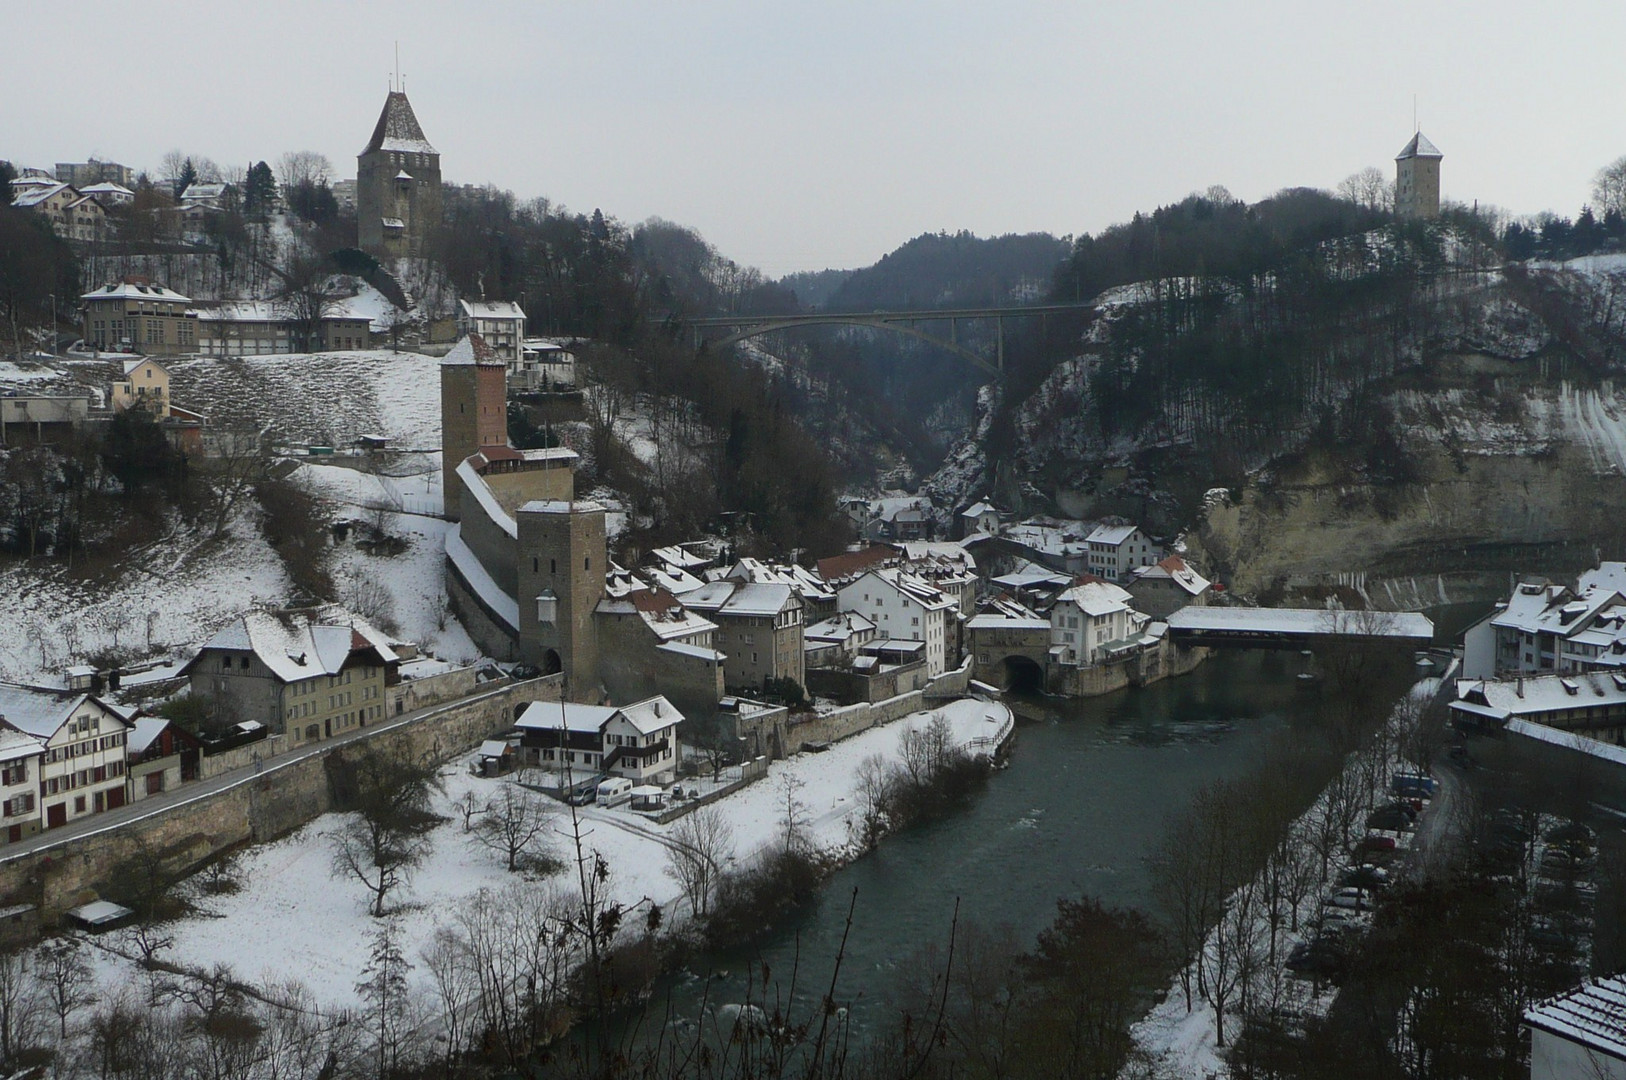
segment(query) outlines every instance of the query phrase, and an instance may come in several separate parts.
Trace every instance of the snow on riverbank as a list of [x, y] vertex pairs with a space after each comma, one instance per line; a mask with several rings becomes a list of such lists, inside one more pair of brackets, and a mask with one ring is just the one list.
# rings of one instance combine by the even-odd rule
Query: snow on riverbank
[[[1215, 1010], [1193, 991], [1192, 1007], [1188, 1012], [1181, 979], [1176, 973], [1162, 1002], [1130, 1030], [1139, 1051], [1160, 1064], [1160, 1075], [1201, 1080], [1228, 1077], [1229, 1070], [1218, 1042]], [[1298, 927], [1297, 932], [1288, 931], [1289, 921], [1283, 918], [1278, 928], [1277, 964], [1273, 970], [1261, 956], [1257, 986], [1263, 994], [1265, 983], [1273, 981], [1280, 991], [1283, 1015], [1323, 1015], [1337, 993], [1335, 988], [1295, 978], [1285, 970], [1285, 962], [1294, 945], [1313, 936], [1314, 921], [1319, 912], [1325, 890], [1308, 890], [1291, 924]], [[1299, 857], [1316, 858], [1308, 840], [1330, 807], [1325, 792], [1293, 825], [1293, 835], [1300, 846]], [[1424, 704], [1436, 694], [1442, 680], [1428, 677], [1411, 687], [1408, 700]], [[1226, 1017], [1227, 1038], [1233, 1040], [1243, 1025], [1233, 1003]], [[1346, 840], [1351, 844], [1366, 833], [1364, 812], [1356, 816]], [[1259, 928], [1253, 935], [1256, 942], [1268, 937], [1268, 916], [1261, 912]], [[1359, 774], [1358, 756], [1368, 751], [1364, 748], [1351, 754], [1345, 765], [1346, 775], [1352, 770]], [[1373, 800], [1385, 796], [1384, 778], [1374, 787]], [[1398, 703], [1390, 722], [1395, 724], [1407, 702]], [[1215, 939], [1212, 931], [1204, 947], [1212, 950]], [[1411, 839], [1404, 836], [1402, 846]]]
[[[295, 978], [305, 983], [324, 1007], [349, 1007], [378, 922], [367, 915], [367, 891], [356, 880], [331, 876], [333, 837], [345, 815], [327, 814], [280, 840], [250, 849], [241, 858], [242, 890], [234, 895], [203, 898], [204, 911], [169, 926], [176, 943], [166, 955], [171, 962], [205, 968], [227, 963], [240, 978], [260, 983]], [[795, 796], [806, 808], [805, 838], [837, 856], [853, 854], [859, 808], [851, 790], [860, 764], [872, 754], [895, 761], [903, 735], [942, 714], [959, 746], [1008, 728], [1012, 718], [1005, 705], [965, 699], [851, 737], [821, 754], [805, 754], [771, 766], [768, 777], [716, 803], [732, 825], [736, 863], [774, 845], [783, 832], [786, 775], [801, 783]], [[449, 817], [432, 832], [430, 858], [392, 901], [407, 957], [414, 961], [455, 904], [485, 888], [496, 890], [522, 879], [504, 871], [502, 857], [464, 833], [453, 804], [469, 791], [482, 803], [509, 781], [471, 777], [463, 759], [441, 770], [446, 790], [436, 797], [436, 811]], [[610, 864], [614, 897], [628, 903], [647, 897], [670, 911], [681, 890], [665, 872], [667, 827], [624, 809], [583, 808], [584, 847], [601, 853]], [[96, 968], [104, 990], [140, 975], [133, 963], [102, 953]], [[561, 806], [551, 843], [557, 855], [565, 857], [569, 819]], [[561, 873], [533, 887], [569, 889], [572, 876]]]

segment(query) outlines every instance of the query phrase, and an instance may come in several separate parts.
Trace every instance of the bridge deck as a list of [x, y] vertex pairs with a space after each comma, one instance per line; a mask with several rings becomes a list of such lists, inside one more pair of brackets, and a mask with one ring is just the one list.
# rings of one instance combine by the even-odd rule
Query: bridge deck
[[1210, 640], [1243, 641], [1254, 639], [1265, 641], [1327, 639], [1355, 640], [1360, 639], [1428, 643], [1433, 639], [1433, 622], [1420, 613], [1274, 608], [1186, 607], [1172, 614], [1167, 621], [1171, 635], [1195, 643], [1204, 643]]

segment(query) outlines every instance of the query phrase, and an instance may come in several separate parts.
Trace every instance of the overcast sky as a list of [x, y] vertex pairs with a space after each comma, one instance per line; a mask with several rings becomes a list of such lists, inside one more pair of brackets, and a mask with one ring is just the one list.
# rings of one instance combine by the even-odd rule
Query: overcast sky
[[1617, 51], [1626, 34], [1626, 3], [1428, 3], [1069, 3], [709, 2], [323, 2], [114, 4], [91, 0], [67, 8], [5, 2], [0, 15], [0, 156], [36, 168], [97, 155], [151, 169], [172, 148], [239, 165], [303, 148], [322, 152], [348, 177], [386, 96], [397, 38], [410, 99], [450, 182], [488, 183], [634, 223], [654, 215], [695, 227], [728, 256], [776, 275], [796, 270], [866, 265], [921, 231], [1076, 233], [1095, 230], [1216, 183], [1251, 202], [1285, 186], [1330, 186], [1367, 164], [1385, 169], [1411, 134], [1415, 93], [1423, 131], [1443, 152], [1444, 197], [1498, 204], [1516, 213], [1577, 212], [1599, 167], [1626, 153], [1626, 74]]

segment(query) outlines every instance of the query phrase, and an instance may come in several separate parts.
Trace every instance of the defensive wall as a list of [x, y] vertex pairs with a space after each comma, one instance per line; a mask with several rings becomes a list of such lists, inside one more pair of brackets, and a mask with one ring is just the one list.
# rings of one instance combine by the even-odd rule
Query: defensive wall
[[558, 701], [562, 681], [557, 675], [504, 686], [372, 729], [342, 742], [324, 745], [316, 752], [282, 761], [264, 758], [265, 741], [232, 752], [260, 750], [261, 767], [219, 790], [203, 793], [54, 845], [8, 857], [0, 853], [0, 905], [35, 904], [41, 923], [52, 925], [64, 910], [96, 897], [121, 865], [146, 849], [175, 871], [189, 870], [238, 845], [269, 840], [297, 828], [334, 808], [328, 773], [343, 760], [373, 750], [443, 761], [512, 726], [516, 708], [535, 700]]
[[790, 718], [785, 731], [785, 753], [794, 754], [811, 745], [832, 743], [930, 707], [929, 701], [964, 696], [970, 680], [973, 663], [969, 657], [959, 668], [934, 678], [922, 688], [872, 703], [860, 703], [822, 714], [799, 714]]

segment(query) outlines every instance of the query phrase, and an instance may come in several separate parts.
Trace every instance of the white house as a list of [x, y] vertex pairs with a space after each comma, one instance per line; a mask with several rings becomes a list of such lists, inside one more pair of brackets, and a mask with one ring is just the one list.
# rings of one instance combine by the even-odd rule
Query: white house
[[1134, 525], [1103, 525], [1095, 528], [1086, 538], [1089, 572], [1110, 580], [1120, 580], [1139, 567], [1156, 565], [1163, 557], [1162, 552]]
[[522, 355], [526, 315], [519, 305], [510, 301], [460, 300], [456, 331], [460, 337], [478, 333], [496, 357], [507, 363], [511, 375], [518, 375], [522, 369]]
[[0, 714], [9, 728], [32, 737], [42, 748], [38, 776], [38, 797], [41, 820], [46, 828], [57, 827], [75, 819], [125, 805], [126, 793], [127, 734], [130, 726], [120, 714], [90, 694], [62, 694], [14, 684], [0, 684]]
[[1116, 585], [1095, 578], [1075, 585], [1060, 594], [1050, 612], [1051, 634], [1050, 656], [1055, 663], [1077, 666], [1090, 666], [1108, 659], [1119, 647], [1138, 642], [1149, 621], [1149, 617], [1131, 607], [1131, 593]]
[[1591, 981], [1574, 990], [1533, 1006], [1526, 1011], [1522, 1022], [1530, 1033], [1530, 1080], [1626, 1080], [1626, 977], [1615, 976]]
[[14, 843], [39, 831], [41, 818], [38, 801], [40, 767], [44, 748], [38, 740], [22, 731], [0, 728], [0, 828], [4, 843]]
[[553, 772], [572, 768], [572, 781], [582, 781], [603, 772], [626, 777], [641, 785], [670, 783], [681, 756], [677, 728], [685, 717], [662, 695], [620, 708], [569, 703], [535, 702], [523, 709], [515, 723], [522, 733], [523, 756], [528, 763]]
[[969, 536], [978, 532], [991, 536], [997, 536], [1000, 531], [1000, 512], [993, 504], [985, 500], [980, 500], [961, 512], [959, 516], [962, 521], [965, 535]]
[[1543, 581], [1522, 581], [1504, 604], [1464, 633], [1464, 675], [1479, 678], [1626, 668], [1626, 562], [1605, 562], [1581, 575], [1573, 588]]
[[945, 671], [951, 662], [958, 662], [957, 647], [950, 644], [958, 638], [955, 632], [959, 608], [955, 599], [925, 580], [897, 567], [869, 570], [838, 590], [838, 610], [858, 613], [875, 624], [878, 637], [924, 642], [928, 676], [935, 676]]

